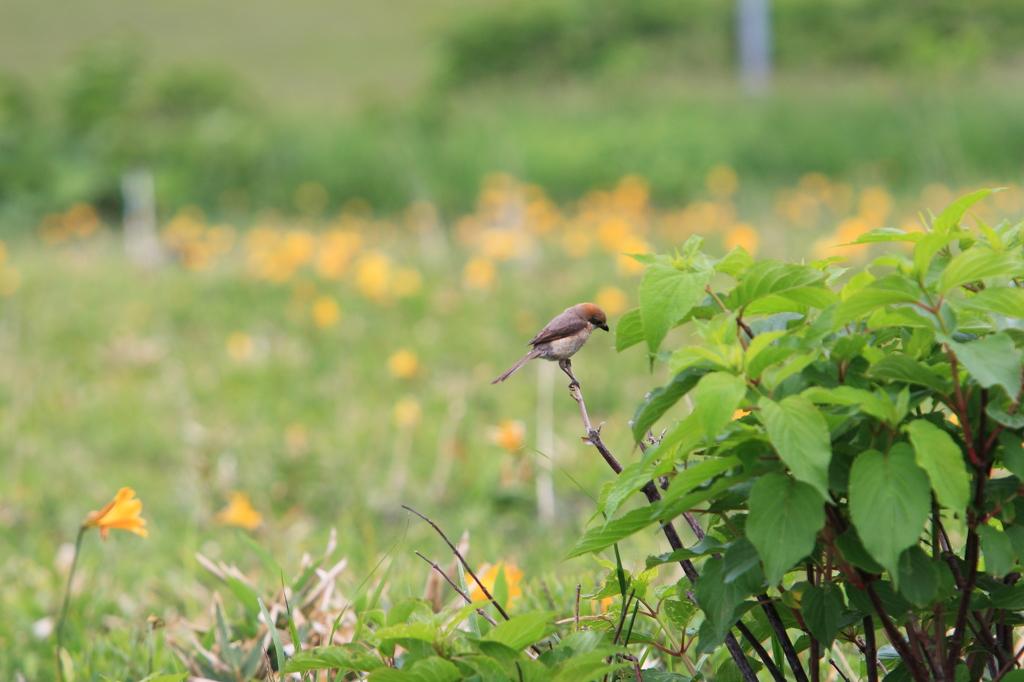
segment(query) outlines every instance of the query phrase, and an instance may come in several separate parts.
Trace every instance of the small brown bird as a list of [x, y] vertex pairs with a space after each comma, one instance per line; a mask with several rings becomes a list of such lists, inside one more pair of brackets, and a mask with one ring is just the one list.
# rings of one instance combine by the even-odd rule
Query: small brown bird
[[606, 315], [600, 307], [592, 303], [581, 303], [567, 309], [546, 325], [527, 345], [532, 345], [533, 349], [491, 384], [495, 384], [503, 381], [529, 361], [535, 358], [541, 358], [552, 361], [558, 361], [560, 367], [571, 379], [570, 388], [580, 385], [572, 374], [570, 357], [578, 351], [585, 343], [594, 329], [599, 328], [609, 332]]

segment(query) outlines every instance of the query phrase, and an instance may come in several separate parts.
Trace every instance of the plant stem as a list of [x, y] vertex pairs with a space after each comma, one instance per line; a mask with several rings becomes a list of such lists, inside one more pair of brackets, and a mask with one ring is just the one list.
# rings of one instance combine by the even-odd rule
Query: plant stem
[[60, 614], [57, 625], [56, 648], [56, 670], [58, 682], [63, 682], [63, 671], [61, 661], [61, 652], [63, 648], [63, 631], [69, 605], [72, 583], [76, 569], [78, 557], [83, 538], [87, 527], [83, 525], [79, 530], [77, 535], [71, 567], [69, 573], [65, 594]]

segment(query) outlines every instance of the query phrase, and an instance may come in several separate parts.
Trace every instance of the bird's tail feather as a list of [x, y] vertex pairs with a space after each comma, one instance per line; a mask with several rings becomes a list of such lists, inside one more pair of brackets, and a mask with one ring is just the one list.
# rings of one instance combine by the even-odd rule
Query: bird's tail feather
[[528, 353], [519, 361], [498, 378], [492, 382], [492, 385], [501, 382], [505, 380], [529, 361], [539, 356], [539, 350], [533, 349]]

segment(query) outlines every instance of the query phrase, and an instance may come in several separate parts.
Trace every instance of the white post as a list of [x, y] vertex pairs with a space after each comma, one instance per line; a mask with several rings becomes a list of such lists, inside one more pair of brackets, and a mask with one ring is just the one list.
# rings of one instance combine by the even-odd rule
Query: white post
[[552, 473], [554, 453], [553, 399], [556, 364], [551, 362], [534, 362], [538, 369], [537, 413], [536, 420], [536, 449], [545, 456], [537, 455], [537, 469], [535, 478], [538, 515], [541, 522], [549, 524], [554, 522], [556, 510]]
[[736, 22], [739, 75], [741, 84], [746, 91], [753, 94], [763, 94], [769, 90], [772, 74], [770, 0], [737, 0], [736, 11]]
[[164, 254], [158, 237], [156, 224], [155, 187], [153, 175], [148, 169], [140, 168], [126, 172], [122, 177], [121, 186], [124, 205], [123, 222], [123, 238], [125, 251], [132, 264], [148, 269], [160, 265], [164, 259]]

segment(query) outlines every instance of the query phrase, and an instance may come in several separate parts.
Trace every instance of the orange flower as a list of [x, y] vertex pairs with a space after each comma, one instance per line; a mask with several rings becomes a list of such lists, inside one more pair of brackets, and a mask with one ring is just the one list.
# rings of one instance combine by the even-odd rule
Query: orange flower
[[260, 525], [263, 519], [262, 515], [251, 506], [248, 495], [244, 493], [234, 491], [230, 493], [229, 505], [216, 514], [215, 521], [221, 525], [239, 526], [251, 531]]
[[516, 420], [506, 419], [501, 421], [497, 427], [493, 427], [490, 432], [490, 438], [492, 442], [509, 452], [514, 452], [522, 447], [525, 439], [525, 425], [522, 421]]
[[[497, 564], [488, 568], [480, 577], [480, 581], [493, 596], [499, 572], [503, 569], [506, 581], [508, 601], [504, 606], [511, 609], [515, 599], [522, 596], [522, 591], [519, 585], [524, 573], [513, 564], [502, 561]], [[479, 601], [487, 598], [479, 585], [475, 583], [469, 597], [474, 601]]]
[[147, 521], [140, 517], [142, 505], [141, 500], [135, 498], [135, 491], [130, 488], [125, 487], [120, 489], [115, 498], [101, 510], [90, 512], [83, 523], [82, 528], [99, 527], [102, 539], [106, 539], [110, 528], [128, 530], [142, 537], [147, 537], [148, 532], [144, 527]]

